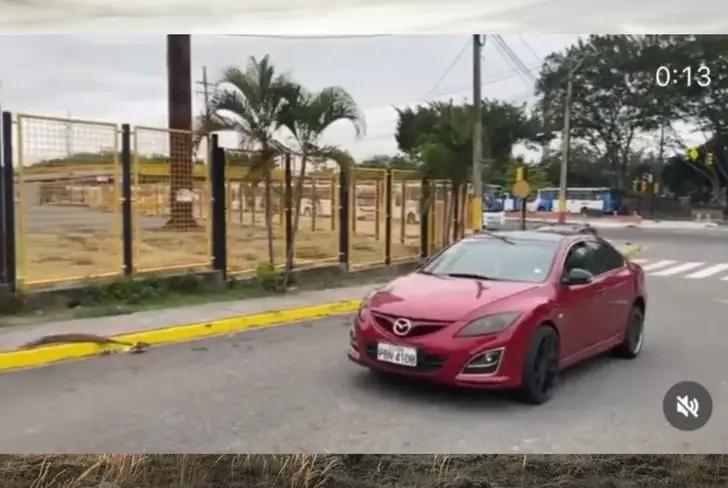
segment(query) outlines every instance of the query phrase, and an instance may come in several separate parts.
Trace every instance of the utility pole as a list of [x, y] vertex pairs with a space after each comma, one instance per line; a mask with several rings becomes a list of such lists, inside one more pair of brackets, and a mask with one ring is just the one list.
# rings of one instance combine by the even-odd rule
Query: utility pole
[[562, 138], [562, 158], [560, 172], [560, 180], [559, 203], [558, 222], [562, 224], [565, 223], [566, 217], [567, 177], [568, 159], [570, 148], [570, 121], [574, 74], [583, 61], [583, 59], [576, 64], [570, 67], [567, 76], [567, 88], [565, 104], [564, 122], [564, 126]]
[[485, 37], [475, 33], [473, 37], [473, 115], [474, 119], [473, 134], [472, 188], [471, 203], [473, 231], [478, 232], [482, 229], [482, 203], [483, 196], [482, 173], [482, 132], [483, 134], [481, 107], [482, 103], [481, 88], [481, 57], [482, 47], [485, 42]]
[[207, 74], [207, 70], [206, 66], [203, 66], [202, 70], [202, 81], [197, 81], [196, 84], [202, 86], [202, 92], [199, 91], [196, 93], [204, 95], [205, 113], [206, 121], [209, 121], [210, 117], [209, 100], [210, 96], [209, 89], [212, 84], [208, 82]]

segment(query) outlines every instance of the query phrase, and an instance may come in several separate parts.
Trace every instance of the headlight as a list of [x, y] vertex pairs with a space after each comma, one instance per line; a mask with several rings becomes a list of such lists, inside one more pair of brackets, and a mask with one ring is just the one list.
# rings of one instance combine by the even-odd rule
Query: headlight
[[368, 312], [368, 308], [369, 302], [373, 296], [377, 293], [377, 289], [371, 291], [363, 298], [358, 314], [359, 320], [364, 319]]
[[464, 326], [457, 334], [457, 336], [464, 337], [468, 337], [484, 335], [498, 332], [504, 330], [515, 322], [520, 316], [522, 312], [506, 312], [485, 316], [477, 319]]

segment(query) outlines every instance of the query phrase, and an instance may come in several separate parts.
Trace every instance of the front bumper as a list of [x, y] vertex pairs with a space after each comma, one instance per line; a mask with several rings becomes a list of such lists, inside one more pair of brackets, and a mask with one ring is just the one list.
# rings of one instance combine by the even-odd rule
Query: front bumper
[[[361, 323], [356, 317], [351, 332], [348, 356], [351, 361], [371, 369], [413, 379], [467, 388], [486, 389], [505, 389], [518, 388], [522, 380], [523, 353], [514, 338], [512, 331], [472, 338], [452, 338], [452, 329], [407, 339], [396, 337], [372, 323], [367, 324]], [[417, 367], [395, 365], [377, 360], [377, 346], [379, 342], [395, 345], [417, 348]], [[495, 370], [490, 373], [464, 373], [464, 368], [475, 358], [486, 352], [501, 349], [501, 357]]]

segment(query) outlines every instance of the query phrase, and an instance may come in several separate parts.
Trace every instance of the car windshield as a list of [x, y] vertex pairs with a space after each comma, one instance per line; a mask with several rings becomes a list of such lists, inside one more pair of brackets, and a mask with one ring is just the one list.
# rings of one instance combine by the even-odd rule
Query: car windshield
[[451, 275], [496, 280], [500, 281], [539, 282], [545, 281], [551, 268], [559, 245], [557, 241], [523, 240], [513, 239], [510, 244], [501, 240], [492, 238], [484, 239], [480, 238], [461, 241], [446, 250], [421, 270], [426, 273], [437, 275]]

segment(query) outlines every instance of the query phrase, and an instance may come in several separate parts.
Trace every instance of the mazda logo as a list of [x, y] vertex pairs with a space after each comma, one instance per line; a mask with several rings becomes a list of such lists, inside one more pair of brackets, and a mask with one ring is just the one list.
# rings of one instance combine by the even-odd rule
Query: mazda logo
[[401, 336], [405, 336], [409, 333], [412, 328], [412, 323], [408, 320], [403, 318], [399, 318], [394, 321], [393, 326], [393, 331], [396, 335]]

